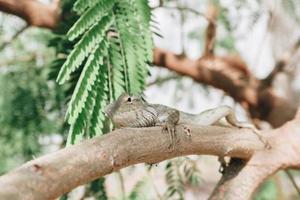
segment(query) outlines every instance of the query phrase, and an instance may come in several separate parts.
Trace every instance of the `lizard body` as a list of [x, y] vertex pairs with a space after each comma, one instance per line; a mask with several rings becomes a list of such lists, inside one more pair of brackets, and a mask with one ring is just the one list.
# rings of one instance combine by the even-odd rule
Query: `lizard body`
[[221, 106], [213, 109], [207, 110], [199, 114], [191, 114], [180, 111], [170, 107], [158, 104], [151, 104], [145, 101], [141, 97], [134, 96], [127, 94], [122, 94], [116, 101], [110, 104], [105, 108], [105, 112], [112, 121], [114, 125], [118, 128], [127, 127], [133, 127], [138, 128], [142, 127], [163, 126], [163, 130], [166, 130], [170, 135], [172, 143], [174, 146], [175, 130], [175, 126], [178, 124], [195, 124], [205, 126], [212, 125], [218, 123], [221, 119], [225, 117], [226, 121], [231, 125], [235, 127], [244, 128], [250, 128], [259, 136], [257, 129], [251, 124], [238, 121], [232, 109], [228, 106]]

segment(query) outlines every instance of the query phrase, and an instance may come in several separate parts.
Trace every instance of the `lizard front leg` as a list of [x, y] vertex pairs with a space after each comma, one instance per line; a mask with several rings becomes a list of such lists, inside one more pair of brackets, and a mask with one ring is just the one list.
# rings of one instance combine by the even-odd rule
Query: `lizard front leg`
[[173, 109], [169, 109], [169, 110], [165, 112], [161, 115], [158, 116], [158, 121], [157, 125], [162, 125], [163, 127], [162, 132], [166, 131], [170, 136], [170, 138], [172, 149], [176, 148], [175, 147], [176, 139], [176, 134], [175, 127], [179, 120], [180, 116], [180, 112], [177, 110]]

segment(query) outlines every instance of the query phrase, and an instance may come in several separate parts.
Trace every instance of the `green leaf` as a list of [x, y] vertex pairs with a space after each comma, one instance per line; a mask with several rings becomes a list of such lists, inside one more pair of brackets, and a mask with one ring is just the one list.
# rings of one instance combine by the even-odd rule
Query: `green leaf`
[[106, 42], [101, 42], [97, 48], [96, 46], [95, 52], [90, 55], [82, 71], [72, 96], [67, 113], [68, 122], [69, 124], [73, 124], [78, 117], [79, 114], [85, 106], [85, 103], [87, 99], [89, 93], [92, 89], [92, 85], [93, 86], [100, 71], [100, 66], [103, 66], [103, 58], [102, 56], [106, 54], [106, 49], [107, 47]]
[[100, 1], [98, 0], [77, 0], [74, 5], [73, 10], [79, 14], [82, 14], [87, 8], [92, 7], [97, 3]]
[[76, 44], [74, 48], [69, 55], [66, 61], [62, 67], [59, 73], [57, 80], [61, 85], [63, 83], [70, 78], [70, 76], [71, 72], [75, 71], [83, 62], [88, 55], [93, 51], [94, 47], [98, 44], [104, 39], [106, 30], [108, 29], [111, 23], [111, 18], [109, 17], [104, 17], [101, 21], [94, 25], [90, 30], [86, 32], [79, 42]]
[[149, 195], [149, 188], [151, 188], [150, 182], [148, 178], [144, 177], [135, 184], [134, 187], [131, 192], [128, 199], [133, 200], [143, 200], [150, 199], [148, 200], [152, 199], [148, 197]]
[[91, 7], [83, 13], [83, 14], [70, 29], [67, 34], [67, 36], [71, 41], [75, 39], [93, 25], [99, 21], [110, 12], [115, 2], [114, 0], [101, 0], [95, 5]]
[[[90, 127], [89, 134], [90, 137], [103, 134], [103, 129], [104, 125], [103, 125], [105, 118], [103, 110], [108, 101], [108, 85], [107, 74], [102, 72], [96, 83], [96, 89], [97, 95], [95, 101], [95, 106], [92, 114], [91, 117]], [[106, 66], [102, 66], [102, 70], [105, 71]]]
[[73, 50], [60, 49], [66, 54], [70, 52], [65, 61], [58, 74], [57, 81], [61, 84], [69, 80], [71, 86], [69, 91], [73, 91], [66, 117], [70, 126], [68, 144], [76, 143], [86, 137], [93, 137], [96, 135], [100, 135], [107, 131], [110, 127], [103, 112], [105, 105], [115, 99], [124, 92], [141, 93], [145, 86], [145, 80], [148, 74], [148, 68], [149, 64], [152, 60], [152, 50], [153, 46], [152, 37], [149, 26], [151, 17], [150, 8], [146, 0], [98, 0], [77, 0], [73, 8], [80, 16], [70, 29], [66, 36], [75, 43]]

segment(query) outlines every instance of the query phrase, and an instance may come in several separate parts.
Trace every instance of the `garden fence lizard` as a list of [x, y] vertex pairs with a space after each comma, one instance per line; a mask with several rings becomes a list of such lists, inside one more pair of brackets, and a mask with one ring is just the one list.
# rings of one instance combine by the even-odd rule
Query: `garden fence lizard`
[[207, 110], [198, 114], [189, 114], [163, 105], [157, 104], [151, 104], [145, 101], [141, 97], [130, 95], [125, 93], [120, 96], [116, 101], [106, 106], [105, 111], [107, 115], [112, 121], [114, 125], [118, 128], [130, 127], [135, 128], [158, 126], [163, 126], [163, 132], [169, 133], [171, 141], [171, 146], [175, 146], [175, 142], [176, 137], [175, 132], [175, 126], [178, 124], [195, 124], [203, 126], [207, 126], [211, 125], [218, 124], [222, 118], [225, 118], [227, 122], [231, 125], [235, 127], [244, 128], [249, 128], [266, 144], [262, 139], [257, 129], [251, 124], [243, 122], [239, 122], [236, 117], [232, 109], [228, 106], [222, 106], [212, 109]]

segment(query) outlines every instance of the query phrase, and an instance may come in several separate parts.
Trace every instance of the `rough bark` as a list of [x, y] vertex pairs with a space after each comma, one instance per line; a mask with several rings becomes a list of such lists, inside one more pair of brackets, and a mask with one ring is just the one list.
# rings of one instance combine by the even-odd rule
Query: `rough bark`
[[20, 17], [24, 19], [28, 24], [32, 26], [43, 27], [52, 29], [57, 26], [59, 19], [59, 15], [60, 13], [58, 3], [46, 4], [44, 4], [36, 0], [0, 0], [0, 10]]
[[233, 162], [227, 169], [212, 195], [210, 199], [223, 199], [227, 200], [244, 199], [250, 199], [261, 182], [280, 169], [291, 168], [300, 169], [300, 113], [298, 118], [286, 124], [280, 128], [262, 133], [271, 146], [271, 149], [266, 149], [264, 145], [251, 130], [213, 126], [204, 127], [193, 125], [177, 125], [177, 139], [174, 151], [169, 148], [170, 143], [168, 134], [163, 134], [160, 127], [133, 129], [120, 129], [101, 137], [95, 138], [41, 157], [29, 162], [5, 175], [0, 178], [0, 199], [52, 199], [80, 185], [125, 167], [139, 163], [156, 163], [174, 157], [195, 154], [200, 155], [204, 154], [208, 155], [227, 156], [244, 159], [240, 164]]
[[170, 146], [169, 135], [161, 132], [161, 127], [134, 129], [121, 129], [100, 137], [95, 138], [41, 157], [29, 162], [5, 175], [0, 178], [0, 199], [53, 199], [61, 195], [82, 184], [87, 183], [97, 178], [111, 173], [124, 167], [139, 163], [157, 163], [164, 160], [179, 156], [194, 154], [200, 155], [204, 154], [217, 155], [221, 156], [225, 155], [242, 158], [249, 158], [255, 152], [264, 148], [264, 146], [253, 132], [248, 129], [242, 129], [218, 127], [214, 126], [204, 127], [192, 125], [177, 126], [177, 142], [173, 151], [168, 147]]
[[297, 106], [292, 104], [286, 99], [281, 98], [275, 94], [271, 87], [264, 87], [263, 82], [255, 78], [247, 68], [245, 64], [236, 56], [229, 56], [221, 57], [212, 55], [204, 56], [197, 60], [193, 60], [181, 55], [176, 55], [171, 52], [155, 48], [154, 53], [154, 63], [155, 65], [164, 67], [176, 72], [181, 75], [187, 76], [192, 78], [199, 83], [210, 85], [220, 89], [227, 93], [238, 102], [245, 106], [249, 110], [252, 117], [267, 121], [275, 127], [279, 127], [287, 121], [292, 119], [296, 112]]

